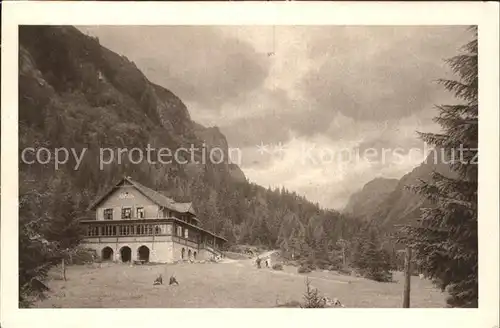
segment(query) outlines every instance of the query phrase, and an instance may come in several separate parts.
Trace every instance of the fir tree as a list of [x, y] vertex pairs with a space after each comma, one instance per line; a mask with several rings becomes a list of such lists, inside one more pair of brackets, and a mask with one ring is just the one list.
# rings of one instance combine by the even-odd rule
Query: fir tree
[[382, 246], [379, 237], [378, 231], [373, 227], [367, 227], [361, 231], [355, 239], [353, 253], [353, 266], [364, 276], [369, 279], [383, 282], [392, 281], [392, 275], [390, 272], [390, 255]]
[[[444, 87], [456, 96], [458, 104], [437, 106], [439, 113], [435, 120], [442, 128], [442, 134], [420, 133], [422, 140], [442, 150], [446, 157], [451, 160], [450, 168], [457, 174], [452, 178], [434, 173], [430, 182], [421, 181], [419, 185], [409, 188], [430, 200], [435, 206], [423, 210], [418, 225], [403, 227], [400, 240], [414, 249], [418, 266], [427, 275], [432, 278], [443, 290], [447, 289], [449, 293], [448, 305], [452, 307], [478, 307], [478, 249], [477, 214], [477, 169], [478, 121], [478, 104], [477, 27], [471, 28], [475, 35], [474, 39], [463, 48], [463, 53], [448, 60], [448, 64], [458, 76], [459, 80], [440, 80]], [[460, 149], [464, 149], [462, 157], [459, 153]]]
[[51, 268], [59, 262], [60, 256], [57, 242], [47, 240], [42, 232], [46, 227], [50, 225], [50, 217], [48, 211], [41, 210], [41, 205], [47, 202], [52, 196], [48, 190], [38, 192], [37, 183], [29, 176], [20, 171], [20, 178], [24, 178], [27, 183], [23, 184], [20, 189], [19, 208], [19, 307], [29, 307], [32, 302], [39, 298], [43, 298], [48, 288], [45, 284], [48, 272]]
[[59, 255], [56, 243], [47, 241], [39, 232], [40, 226], [44, 224], [42, 220], [27, 221], [20, 216], [19, 239], [19, 307], [29, 307], [33, 301], [45, 298], [45, 292], [49, 290], [45, 283], [49, 270], [59, 262]]
[[320, 295], [318, 290], [315, 288], [311, 288], [310, 282], [308, 278], [306, 278], [305, 283], [306, 287], [306, 291], [303, 297], [304, 299], [304, 304], [301, 308], [323, 308], [326, 306], [325, 305]]

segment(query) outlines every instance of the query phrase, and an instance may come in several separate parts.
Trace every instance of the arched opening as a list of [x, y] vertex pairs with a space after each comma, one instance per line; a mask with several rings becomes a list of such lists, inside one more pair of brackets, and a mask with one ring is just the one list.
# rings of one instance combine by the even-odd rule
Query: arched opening
[[184, 259], [185, 257], [185, 250], [186, 249], [182, 248], [181, 253], [181, 259]]
[[131, 251], [130, 247], [126, 246], [125, 246], [120, 249], [120, 253], [122, 262], [130, 262], [131, 260]]
[[106, 247], [102, 249], [101, 257], [103, 261], [112, 261], [113, 259], [113, 249], [109, 247]]
[[188, 259], [191, 259], [191, 255], [192, 253], [190, 248], [188, 251]]
[[198, 252], [194, 251], [193, 256], [194, 259], [196, 259], [197, 255], [197, 253]]
[[138, 248], [138, 257], [139, 261], [149, 262], [150, 251], [148, 247], [144, 246], [142, 246]]

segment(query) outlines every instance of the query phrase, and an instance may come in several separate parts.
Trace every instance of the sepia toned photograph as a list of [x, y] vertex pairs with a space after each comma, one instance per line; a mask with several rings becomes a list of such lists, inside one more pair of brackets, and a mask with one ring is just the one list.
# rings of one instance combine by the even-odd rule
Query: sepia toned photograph
[[[293, 24], [277, 18], [263, 20], [263, 24], [186, 23], [114, 24], [110, 17], [109, 24], [82, 24], [82, 18], [73, 24], [28, 23], [21, 19], [10, 41], [2, 34], [2, 58], [11, 53], [17, 79], [7, 95], [18, 104], [15, 112], [2, 104], [2, 302], [7, 289], [10, 305], [2, 305], [2, 315], [11, 311], [3, 326], [13, 323], [14, 313], [23, 324], [35, 310], [50, 312], [55, 324], [60, 309], [116, 309], [123, 312], [120, 324], [138, 325], [144, 312], [126, 312], [135, 309], [206, 309], [264, 309], [305, 315], [295, 323], [307, 324], [311, 313], [300, 309], [315, 308], [336, 320], [364, 316], [351, 309], [393, 309], [396, 317], [405, 318], [406, 309], [441, 309], [445, 319], [457, 309], [471, 309], [470, 317], [488, 314], [482, 322], [495, 326], [490, 306], [499, 301], [482, 291], [498, 287], [498, 269], [485, 269], [485, 246], [498, 245], [498, 214], [484, 203], [498, 204], [498, 161], [485, 143], [498, 144], [498, 106], [481, 106], [493, 88], [482, 82], [483, 31], [481, 24], [325, 24]], [[226, 312], [218, 313], [232, 326], [245, 319]], [[168, 314], [173, 322], [205, 315]], [[280, 325], [261, 314], [250, 315], [265, 325]], [[92, 326], [91, 311], [76, 320]], [[489, 265], [498, 267], [498, 259], [490, 259]], [[113, 318], [111, 310], [99, 318]], [[67, 324], [77, 317], [68, 313]]]
[[461, 26], [233, 26], [19, 26], [20, 273], [20, 305], [43, 307], [316, 307], [478, 307], [477, 201], [478, 111], [477, 27]]

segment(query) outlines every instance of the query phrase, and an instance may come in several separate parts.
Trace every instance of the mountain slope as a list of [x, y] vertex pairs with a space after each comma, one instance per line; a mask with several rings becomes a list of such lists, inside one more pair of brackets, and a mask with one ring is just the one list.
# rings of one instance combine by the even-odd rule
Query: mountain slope
[[[453, 174], [448, 165], [442, 159], [441, 150], [437, 150], [435, 154], [431, 153], [424, 162], [410, 172], [403, 176], [400, 180], [378, 179], [373, 180], [366, 184], [362, 190], [352, 196], [349, 202], [349, 211], [361, 219], [375, 223], [381, 227], [386, 231], [393, 231], [396, 225], [412, 223], [419, 218], [421, 212], [421, 208], [433, 206], [430, 203], [411, 191], [407, 190], [407, 186], [418, 184], [419, 180], [428, 181], [431, 177], [432, 172], [436, 172], [452, 178]], [[378, 197], [378, 195], [386, 195], [383, 197]], [[389, 189], [393, 186], [392, 190]]]
[[351, 214], [353, 216], [365, 219], [370, 219], [371, 212], [380, 205], [390, 193], [394, 191], [399, 181], [396, 179], [376, 178], [367, 183], [362, 189], [351, 196], [344, 210], [344, 212]]
[[424, 162], [407, 174], [401, 178], [396, 188], [380, 205], [372, 215], [372, 219], [376, 222], [390, 230], [394, 229], [394, 225], [405, 224], [411, 223], [420, 217], [421, 208], [433, 206], [429, 202], [413, 192], [406, 189], [406, 186], [410, 186], [418, 184], [419, 180], [429, 181], [433, 171], [451, 177], [453, 174], [448, 165], [444, 163], [438, 153], [438, 159], [434, 160], [433, 154], [430, 154]]

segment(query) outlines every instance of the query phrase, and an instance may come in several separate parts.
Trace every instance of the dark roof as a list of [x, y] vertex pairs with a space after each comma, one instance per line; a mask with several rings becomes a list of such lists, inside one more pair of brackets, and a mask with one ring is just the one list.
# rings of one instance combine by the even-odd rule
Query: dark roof
[[141, 193], [146, 197], [158, 205], [173, 211], [180, 213], [189, 213], [195, 216], [196, 214], [192, 206], [192, 203], [179, 203], [157, 191], [151, 189], [133, 180], [129, 177], [123, 177], [116, 185], [111, 188], [94, 202], [88, 209], [93, 210], [107, 197], [118, 187], [120, 186], [122, 182], [126, 181], [134, 187]]

